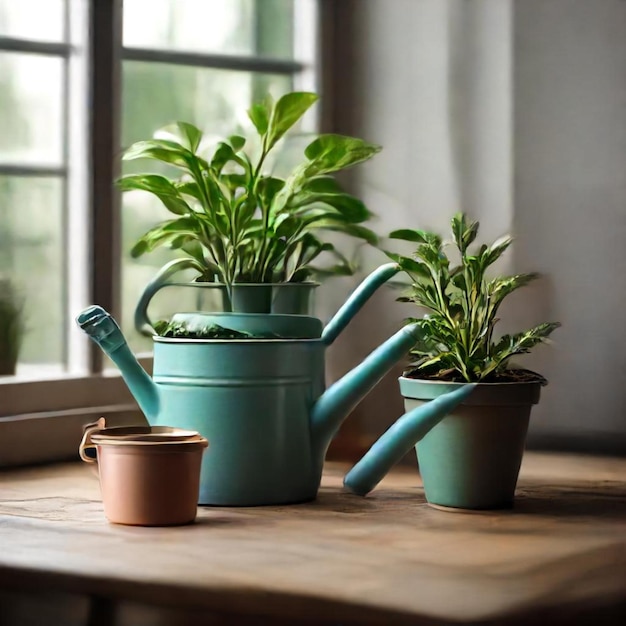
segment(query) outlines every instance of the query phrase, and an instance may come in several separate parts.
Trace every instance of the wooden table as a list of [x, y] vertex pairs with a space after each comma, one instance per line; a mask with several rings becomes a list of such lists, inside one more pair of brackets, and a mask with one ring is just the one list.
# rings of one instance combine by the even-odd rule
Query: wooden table
[[103, 517], [97, 480], [86, 465], [68, 464], [0, 473], [0, 589], [24, 592], [70, 593], [93, 599], [84, 623], [122, 623], [114, 608], [130, 602], [158, 608], [176, 624], [447, 624], [454, 622], [478, 624], [626, 624], [626, 460], [566, 455], [526, 453], [519, 484], [515, 510], [469, 514], [442, 512], [427, 506], [416, 471], [406, 467], [395, 471], [365, 500], [341, 491], [342, 465], [328, 466], [317, 502], [287, 507], [235, 508], [201, 508], [195, 525], [175, 528], [140, 528], [109, 525]]

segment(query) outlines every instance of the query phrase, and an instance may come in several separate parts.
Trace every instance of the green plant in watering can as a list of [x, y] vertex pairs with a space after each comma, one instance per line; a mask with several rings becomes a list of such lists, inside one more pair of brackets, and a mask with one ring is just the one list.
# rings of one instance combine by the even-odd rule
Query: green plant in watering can
[[[412, 283], [408, 294], [398, 300], [412, 303], [427, 311], [425, 317], [408, 319], [419, 328], [418, 339], [410, 354], [413, 363], [399, 381], [407, 412], [470, 383], [473, 391], [456, 408], [427, 433], [413, 433], [427, 501], [442, 507], [477, 509], [511, 507], [523, 452], [531, 408], [539, 400], [540, 388], [547, 380], [535, 372], [510, 366], [511, 357], [527, 353], [561, 325], [557, 322], [543, 323], [523, 332], [494, 337], [502, 302], [510, 294], [538, 277], [537, 273], [523, 273], [510, 276], [488, 276], [488, 270], [512, 244], [512, 237], [507, 235], [490, 244], [475, 245], [479, 224], [460, 212], [451, 219], [452, 241], [448, 244], [437, 234], [421, 230], [403, 229], [392, 232], [389, 237], [418, 244], [412, 257], [390, 252], [386, 253], [408, 274]], [[380, 463], [380, 455], [388, 452], [381, 443], [412, 427], [400, 418], [346, 477], [346, 485], [356, 493], [365, 494], [375, 486], [370, 465]], [[457, 264], [451, 260], [445, 249], [450, 245], [456, 248]], [[405, 453], [409, 449], [395, 450], [396, 455]]]
[[[122, 177], [118, 182], [123, 191], [141, 190], [153, 193], [174, 216], [144, 233], [130, 252], [135, 258], [164, 245], [182, 251], [187, 257], [173, 262], [166, 271], [169, 276], [181, 269], [192, 268], [197, 272], [196, 281], [223, 283], [231, 294], [234, 284], [301, 284], [323, 274], [352, 274], [355, 266], [325, 237], [324, 232], [336, 231], [375, 245], [377, 236], [362, 224], [372, 216], [360, 200], [342, 190], [333, 177], [335, 173], [370, 159], [381, 148], [356, 138], [333, 134], [319, 134], [305, 147], [303, 160], [284, 180], [266, 171], [269, 158], [285, 135], [318, 99], [314, 93], [294, 92], [272, 101], [254, 104], [247, 112], [261, 144], [254, 155], [243, 135], [234, 135], [220, 141], [210, 155], [204, 155], [203, 133], [191, 124], [180, 121], [156, 132], [154, 139], [135, 143], [126, 150], [123, 160], [152, 159], [173, 166], [180, 173], [173, 178], [157, 174], [133, 174]], [[317, 264], [324, 257], [333, 260], [330, 265]]]

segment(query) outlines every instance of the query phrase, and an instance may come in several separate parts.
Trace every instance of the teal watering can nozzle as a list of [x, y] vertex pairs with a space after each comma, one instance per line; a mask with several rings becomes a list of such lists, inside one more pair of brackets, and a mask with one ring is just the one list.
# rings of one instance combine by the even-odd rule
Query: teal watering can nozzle
[[127, 385], [148, 420], [154, 420], [159, 413], [160, 407], [160, 398], [156, 385], [140, 365], [130, 350], [119, 326], [110, 314], [98, 305], [92, 305], [82, 311], [76, 318], [77, 324], [102, 350], [118, 366]]
[[108, 312], [98, 305], [92, 305], [81, 312], [76, 318], [76, 322], [81, 329], [107, 353], [113, 352], [125, 344], [126, 342], [118, 325]]

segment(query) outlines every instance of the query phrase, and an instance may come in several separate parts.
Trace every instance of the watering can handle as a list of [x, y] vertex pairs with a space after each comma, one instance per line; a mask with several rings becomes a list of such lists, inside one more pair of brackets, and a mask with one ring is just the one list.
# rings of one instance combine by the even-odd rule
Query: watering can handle
[[323, 330], [322, 337], [323, 343], [328, 346], [334, 342], [334, 341], [351, 320], [378, 288], [393, 276], [401, 269], [399, 265], [395, 263], [389, 263], [381, 266], [368, 275], [356, 289], [352, 293]]
[[149, 305], [152, 299], [158, 291], [170, 283], [168, 279], [176, 273], [185, 269], [190, 269], [195, 267], [195, 263], [193, 259], [189, 258], [179, 258], [168, 263], [162, 267], [146, 287], [140, 297], [135, 310], [134, 319], [135, 329], [140, 333], [149, 337], [153, 336], [155, 332], [147, 311]]
[[[84, 462], [91, 463], [97, 462], [96, 448], [91, 439], [92, 434], [98, 432], [106, 427], [105, 418], [100, 418], [97, 422], [86, 424], [84, 428], [83, 436], [79, 445], [79, 456]], [[92, 452], [92, 455], [87, 454], [88, 450]]]

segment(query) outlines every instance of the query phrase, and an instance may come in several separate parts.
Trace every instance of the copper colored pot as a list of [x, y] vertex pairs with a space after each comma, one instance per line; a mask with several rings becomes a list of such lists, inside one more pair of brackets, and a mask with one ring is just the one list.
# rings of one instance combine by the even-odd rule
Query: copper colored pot
[[196, 517], [202, 456], [209, 443], [196, 432], [167, 427], [137, 427], [105, 428], [104, 418], [86, 427], [79, 449], [80, 456], [85, 462], [97, 463], [105, 515], [110, 522], [129, 525], [152, 526], [180, 525], [192, 522]]

